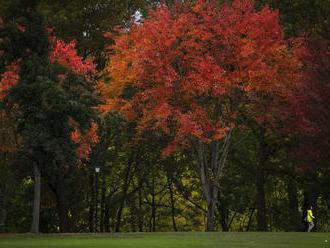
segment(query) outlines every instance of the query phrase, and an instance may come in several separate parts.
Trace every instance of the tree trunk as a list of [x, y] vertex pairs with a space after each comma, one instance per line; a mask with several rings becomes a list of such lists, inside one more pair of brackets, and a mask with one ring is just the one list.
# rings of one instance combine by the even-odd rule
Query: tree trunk
[[105, 175], [103, 172], [102, 177], [102, 181], [101, 198], [101, 204], [100, 221], [100, 232], [104, 232], [105, 220], [105, 194], [106, 188]]
[[140, 186], [138, 192], [138, 196], [139, 200], [138, 198], [139, 209], [138, 224], [139, 232], [143, 232], [143, 223], [144, 225], [143, 217], [142, 200], [142, 183], [140, 183]]
[[155, 225], [156, 227], [156, 211], [155, 194], [155, 177], [153, 174], [152, 185], [152, 210], [151, 214], [152, 222], [152, 232], [155, 232], [156, 228]]
[[104, 221], [104, 228], [105, 232], [109, 232], [111, 231], [110, 228], [110, 207], [107, 202], [105, 206]]
[[215, 215], [216, 207], [218, 200], [218, 185], [220, 178], [222, 172], [229, 152], [229, 147], [231, 138], [232, 128], [227, 135], [225, 139], [221, 148], [220, 147], [220, 141], [216, 140], [211, 142], [211, 147], [210, 160], [207, 159], [207, 152], [209, 148], [207, 144], [203, 144], [202, 142], [199, 142], [197, 150], [200, 173], [200, 178], [202, 186], [203, 193], [207, 204], [207, 218], [206, 231], [215, 231]]
[[37, 165], [38, 164], [35, 164], [33, 165], [35, 182], [34, 183], [34, 194], [33, 213], [32, 219], [31, 232], [34, 233], [39, 233], [39, 228], [40, 208], [40, 202], [41, 182], [41, 177], [39, 169]]
[[288, 180], [287, 187], [289, 206], [289, 210], [290, 226], [288, 231], [298, 231], [300, 228], [299, 212], [298, 207], [298, 199], [297, 190], [296, 179], [293, 177], [289, 177]]
[[174, 195], [172, 187], [172, 183], [168, 178], [168, 188], [170, 193], [171, 209], [172, 221], [173, 229], [176, 233], [178, 231], [177, 229], [175, 217], [175, 204]]
[[68, 217], [68, 209], [67, 204], [65, 199], [62, 199], [62, 196], [59, 196], [58, 203], [58, 208], [59, 224], [59, 228], [61, 233], [65, 233], [69, 232]]
[[5, 196], [4, 192], [0, 189], [0, 233], [1, 233], [5, 231], [5, 227], [6, 215], [7, 214], [5, 206], [6, 205], [5, 202]]
[[94, 205], [95, 203], [94, 218], [94, 232], [98, 232], [99, 225], [98, 224], [99, 220], [98, 215], [98, 203], [99, 195], [98, 182], [99, 180], [98, 176], [99, 176], [97, 171], [95, 174], [95, 191], [94, 189], [95, 195], [95, 200]]
[[260, 129], [259, 140], [259, 153], [258, 162], [256, 170], [256, 187], [257, 193], [256, 197], [257, 211], [257, 230], [260, 231], [267, 231], [266, 210], [265, 189], [265, 166], [267, 159], [268, 153], [267, 155], [267, 150], [265, 140], [265, 130], [262, 126]]
[[257, 205], [257, 230], [260, 231], [267, 231], [266, 214], [265, 194], [265, 188], [264, 173], [263, 169], [259, 168], [256, 174], [256, 179], [257, 197], [256, 201]]
[[249, 231], [250, 230], [250, 226], [252, 221], [253, 214], [254, 214], [255, 209], [254, 207], [251, 211], [251, 212], [249, 216], [248, 223], [247, 224], [246, 231]]
[[215, 215], [216, 205], [217, 197], [212, 197], [208, 203], [207, 220], [207, 227], [206, 231], [215, 231]]
[[218, 210], [220, 218], [221, 225], [223, 233], [224, 232], [228, 232], [229, 230], [228, 222], [229, 216], [228, 209], [224, 203], [220, 200], [220, 204], [218, 204]]
[[94, 231], [95, 233], [95, 228], [94, 223], [95, 223], [94, 219], [95, 205], [95, 194], [94, 189], [95, 191], [94, 184], [94, 179], [95, 181], [92, 171], [89, 176], [89, 183], [90, 193], [89, 210], [89, 232], [93, 233]]
[[115, 231], [116, 232], [120, 232], [121, 222], [122, 211], [124, 206], [125, 200], [126, 202], [127, 193], [130, 183], [132, 176], [132, 172], [131, 172], [133, 161], [133, 156], [131, 155], [129, 159], [125, 174], [123, 189], [123, 191], [119, 208], [117, 212], [116, 218]]

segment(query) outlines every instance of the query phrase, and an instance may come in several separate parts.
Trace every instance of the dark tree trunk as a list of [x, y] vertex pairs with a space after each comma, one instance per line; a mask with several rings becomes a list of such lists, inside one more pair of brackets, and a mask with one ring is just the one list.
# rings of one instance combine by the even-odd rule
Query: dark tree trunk
[[151, 214], [152, 222], [152, 232], [155, 232], [156, 228], [156, 211], [155, 194], [155, 177], [153, 174], [152, 185], [152, 207], [151, 211], [152, 210]]
[[256, 174], [256, 179], [257, 197], [256, 201], [257, 205], [257, 230], [260, 231], [267, 231], [266, 214], [265, 194], [265, 187], [264, 174], [263, 169], [261, 169], [259, 168]]
[[138, 192], [138, 199], [139, 209], [138, 224], [139, 232], [143, 232], [143, 226], [144, 224], [143, 217], [142, 200], [142, 183], [140, 183], [140, 186]]
[[175, 205], [174, 194], [172, 186], [173, 186], [171, 181], [168, 178], [168, 187], [170, 194], [171, 207], [171, 211], [172, 221], [173, 229], [176, 233], [178, 231], [177, 229], [175, 217]]
[[260, 231], [267, 231], [266, 210], [265, 188], [265, 167], [268, 155], [267, 153], [267, 149], [265, 139], [265, 129], [261, 127], [260, 129], [259, 140], [259, 155], [258, 162], [256, 170], [256, 187], [257, 193], [256, 197], [257, 217], [257, 230]]
[[250, 215], [249, 216], [248, 223], [247, 224], [246, 231], [249, 231], [250, 229], [251, 224], [253, 215], [255, 210], [255, 209], [254, 207], [251, 211]]
[[131, 173], [133, 161], [133, 156], [131, 155], [129, 159], [125, 173], [124, 183], [123, 188], [122, 195], [119, 208], [117, 212], [116, 218], [115, 231], [116, 232], [120, 232], [121, 223], [122, 211], [124, 207], [125, 202], [127, 197], [127, 193], [130, 183], [132, 176], [132, 171]]
[[100, 232], [104, 232], [105, 222], [105, 196], [106, 186], [105, 175], [103, 172], [102, 177], [102, 181], [101, 198], [101, 204], [100, 221]]
[[69, 217], [68, 212], [69, 214], [69, 208], [68, 201], [65, 196], [65, 186], [63, 178], [62, 180], [60, 180], [54, 181], [58, 183], [59, 184], [53, 184], [48, 181], [48, 185], [50, 189], [51, 189], [55, 196], [57, 205], [57, 212], [59, 220], [59, 228], [61, 233], [66, 233], [70, 231], [69, 228]]
[[36, 163], [33, 166], [34, 172], [34, 176], [35, 180], [34, 185], [34, 194], [33, 213], [32, 219], [31, 232], [34, 233], [39, 233], [39, 226], [40, 208], [40, 201], [41, 183], [41, 177], [39, 169]]
[[3, 191], [3, 190], [0, 189], [0, 233], [4, 232], [5, 230], [5, 226], [6, 216], [7, 212], [5, 206], [6, 205], [5, 202], [5, 195]]
[[61, 233], [65, 233], [69, 232], [68, 212], [68, 209], [67, 204], [65, 199], [64, 199], [60, 196], [58, 200], [58, 208], [59, 224], [59, 228]]
[[289, 210], [290, 226], [288, 231], [298, 231], [300, 228], [300, 220], [298, 206], [298, 199], [297, 188], [296, 179], [293, 177], [289, 177], [288, 180], [287, 187], [289, 206]]
[[99, 199], [99, 189], [98, 185], [99, 181], [99, 172], [95, 173], [95, 201], [94, 220], [94, 231], [97, 232], [99, 231], [99, 212], [98, 214], [99, 207], [98, 203]]
[[95, 228], [94, 223], [95, 223], [94, 219], [95, 209], [95, 194], [94, 189], [95, 191], [94, 184], [94, 177], [92, 171], [89, 176], [89, 183], [90, 193], [89, 210], [89, 232], [93, 233], [94, 231], [95, 233]]
[[215, 218], [216, 202], [217, 200], [215, 196], [213, 199], [212, 197], [208, 203], [207, 220], [207, 231], [215, 231]]
[[104, 226], [105, 232], [109, 232], [111, 231], [110, 228], [110, 207], [107, 202], [105, 206], [104, 219]]
[[225, 204], [220, 201], [220, 203], [218, 205], [218, 209], [221, 223], [222, 231], [224, 232], [228, 232], [229, 230], [228, 221], [229, 217], [229, 213], [228, 209]]
[[[200, 179], [202, 187], [203, 194], [207, 204], [207, 216], [206, 231], [215, 231], [215, 215], [216, 207], [218, 200], [218, 185], [220, 178], [222, 172], [229, 152], [229, 148], [231, 137], [232, 130], [230, 130], [225, 139], [221, 147], [219, 142], [221, 141], [215, 140], [211, 142], [211, 147], [206, 144], [199, 142], [197, 149], [198, 160], [199, 166]], [[207, 158], [207, 154], [209, 150], [210, 149], [210, 159]]]

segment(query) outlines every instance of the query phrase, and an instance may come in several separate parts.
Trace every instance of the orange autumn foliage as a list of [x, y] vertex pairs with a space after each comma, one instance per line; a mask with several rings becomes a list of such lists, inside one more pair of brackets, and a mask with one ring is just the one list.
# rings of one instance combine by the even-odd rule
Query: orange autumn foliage
[[93, 61], [93, 58], [88, 58], [84, 60], [81, 56], [77, 54], [76, 47], [76, 41], [71, 41], [70, 43], [66, 43], [62, 40], [58, 39], [55, 37], [50, 38], [52, 49], [49, 55], [49, 60], [54, 63], [55, 61], [64, 66], [79, 74], [84, 75], [88, 75], [92, 74], [96, 72], [96, 66]]
[[7, 66], [6, 65], [5, 72], [1, 75], [0, 86], [0, 101], [4, 99], [6, 97], [7, 93], [8, 90], [17, 83], [19, 78], [18, 73], [18, 71], [19, 67], [17, 63], [14, 63]]
[[97, 133], [98, 127], [96, 123], [95, 122], [91, 122], [90, 128], [85, 133], [81, 133], [79, 126], [73, 119], [70, 119], [70, 124], [74, 129], [74, 130], [71, 134], [71, 138], [74, 143], [78, 144], [77, 155], [80, 159], [89, 159], [90, 154], [91, 152], [92, 146], [96, 145], [99, 141], [99, 138]]
[[[105, 99], [121, 104], [114, 104], [108, 107], [122, 111], [131, 111], [130, 116], [139, 122], [139, 129], [154, 128], [171, 134], [175, 137], [166, 152], [175, 150], [177, 146], [189, 144], [190, 141], [199, 140], [206, 142], [216, 139], [223, 139], [235, 121], [238, 112], [242, 110], [261, 122], [270, 122], [277, 108], [292, 94], [292, 90], [300, 79], [301, 62], [284, 39], [282, 29], [279, 23], [279, 13], [266, 6], [258, 12], [251, 0], [234, 0], [232, 4], [226, 4], [221, 8], [217, 8], [217, 1], [198, 0], [193, 4], [178, 4], [173, 8], [162, 5], [151, 11], [142, 24], [136, 24], [129, 30], [125, 30], [117, 37], [109, 55], [109, 63], [104, 73], [110, 76], [111, 82], [102, 86]], [[127, 98], [124, 93], [128, 89], [133, 89], [134, 94]]]

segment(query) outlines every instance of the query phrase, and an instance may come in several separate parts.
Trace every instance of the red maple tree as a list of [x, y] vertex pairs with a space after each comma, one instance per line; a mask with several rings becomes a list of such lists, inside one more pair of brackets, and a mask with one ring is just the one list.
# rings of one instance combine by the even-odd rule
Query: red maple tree
[[[299, 81], [301, 64], [284, 39], [282, 29], [279, 23], [279, 14], [266, 6], [260, 11], [256, 10], [251, 0], [236, 0], [219, 8], [216, 1], [199, 0], [192, 4], [177, 4], [172, 10], [163, 4], [151, 12], [142, 24], [136, 24], [129, 30], [124, 30], [116, 39], [110, 55], [110, 61], [106, 69], [112, 80], [109, 84], [102, 84], [101, 88], [109, 102], [105, 108], [120, 110], [127, 116], [138, 121], [140, 129], [152, 128], [160, 130], [167, 134], [171, 134], [174, 138], [163, 153], [168, 154], [183, 146], [191, 149], [196, 156], [199, 166], [204, 195], [208, 205], [208, 216], [207, 230], [214, 230], [214, 211], [217, 194], [216, 184], [227, 156], [231, 133], [233, 129], [236, 117], [241, 110], [251, 113], [262, 122], [268, 121], [272, 116], [271, 102], [287, 97], [289, 90]], [[130, 98], [125, 95], [128, 90], [135, 93]], [[206, 159], [210, 148], [211, 160]]]

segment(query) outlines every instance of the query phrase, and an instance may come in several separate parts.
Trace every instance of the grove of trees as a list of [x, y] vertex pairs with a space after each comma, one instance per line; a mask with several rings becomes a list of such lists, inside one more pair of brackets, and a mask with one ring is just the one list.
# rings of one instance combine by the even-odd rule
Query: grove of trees
[[0, 0], [0, 232], [135, 232], [182, 231], [305, 231], [304, 218], [308, 207], [313, 206], [317, 231], [329, 232], [330, 192], [330, 31], [329, 26], [330, 0], [254, 0], [202, 0], [180, 1], [124, 0], [59, 1], [39, 0]]

